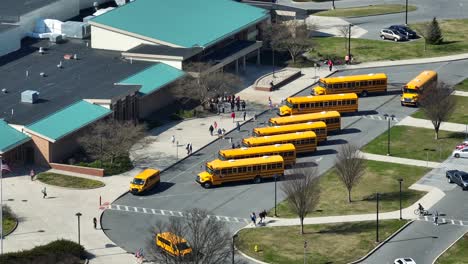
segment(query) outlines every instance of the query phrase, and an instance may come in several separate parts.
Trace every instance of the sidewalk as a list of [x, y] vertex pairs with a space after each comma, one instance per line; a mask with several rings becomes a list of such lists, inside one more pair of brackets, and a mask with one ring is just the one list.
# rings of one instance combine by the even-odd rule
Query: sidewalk
[[[430, 129], [434, 129], [434, 127], [430, 120], [416, 118], [410, 117], [412, 116], [407, 116], [402, 120], [398, 123], [395, 125], [404, 126], [409, 126], [426, 128]], [[449, 131], [454, 132], [465, 133], [468, 125], [462, 124], [446, 122], [443, 122], [440, 127], [440, 130]]]
[[373, 154], [369, 153], [361, 152], [362, 155], [364, 159], [371, 160], [387, 162], [400, 164], [424, 167], [435, 168], [439, 168], [441, 165], [441, 163], [435, 162], [427, 162], [429, 161], [410, 159], [397, 157], [382, 155]]

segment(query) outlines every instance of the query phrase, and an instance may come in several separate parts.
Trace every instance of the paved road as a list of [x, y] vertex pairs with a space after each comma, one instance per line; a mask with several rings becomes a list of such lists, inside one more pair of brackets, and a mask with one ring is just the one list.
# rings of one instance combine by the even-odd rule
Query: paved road
[[[207, 190], [200, 187], [194, 180], [206, 161], [213, 159], [220, 148], [229, 148], [229, 141], [217, 141], [166, 171], [162, 175], [163, 185], [151, 194], [138, 197], [128, 194], [115, 201], [115, 205], [121, 206], [121, 210], [106, 210], [102, 218], [103, 228], [111, 240], [124, 249], [131, 252], [138, 248], [143, 247], [151, 237], [151, 226], [157, 221], [166, 221], [171, 213], [162, 215], [161, 210], [172, 211], [174, 215], [189, 208], [198, 207], [209, 209], [212, 215], [232, 219], [236, 218], [240, 221], [225, 221], [233, 232], [246, 224], [241, 220], [247, 218], [250, 212], [274, 207], [273, 197], [274, 183], [268, 182], [256, 185], [252, 184], [239, 184], [224, 186]], [[323, 172], [332, 167], [336, 151], [342, 143], [351, 142], [362, 146], [386, 130], [387, 124], [382, 118], [383, 113], [394, 114], [399, 120], [415, 111], [415, 108], [404, 108], [400, 106], [397, 92], [386, 95], [364, 98], [360, 99], [359, 114], [352, 116], [343, 117], [343, 133], [329, 137], [327, 144], [319, 147], [317, 152], [312, 155], [299, 158], [298, 163], [311, 166], [318, 164], [319, 171]], [[428, 65], [421, 65], [390, 67], [347, 71], [339, 74], [344, 75], [378, 72], [388, 73], [390, 84], [395, 91], [402, 84], [408, 81], [424, 69], [435, 69], [441, 73], [440, 79], [453, 83], [463, 76], [463, 69], [468, 66], [468, 60], [450, 63], [436, 63]], [[228, 134], [236, 143], [256, 126], [260, 126], [275, 113], [271, 112], [258, 117], [257, 122], [250, 122], [243, 126], [240, 133], [236, 131]], [[146, 214], [143, 209], [130, 209], [135, 207], [145, 208]], [[307, 94], [311, 91], [306, 89], [302, 94]], [[279, 200], [284, 199], [279, 191]], [[128, 210], [123, 206], [129, 206]]]
[[[418, 10], [408, 13], [408, 24], [419, 22], [428, 21], [435, 17], [439, 19], [451, 19], [468, 18], [468, 0], [447, 1], [433, 0], [409, 0], [409, 5], [417, 6]], [[394, 24], [405, 24], [405, 13], [398, 13], [396, 14], [380, 15], [346, 19], [347, 21], [369, 31], [360, 38], [375, 39], [379, 39], [379, 30]], [[400, 4], [404, 5], [406, 1], [400, 0], [342, 0], [340, 1], [335, 1], [336, 8], [342, 8], [383, 4]], [[331, 2], [313, 2], [297, 3], [290, 0], [277, 0], [278, 4], [309, 10], [328, 10], [331, 6]]]

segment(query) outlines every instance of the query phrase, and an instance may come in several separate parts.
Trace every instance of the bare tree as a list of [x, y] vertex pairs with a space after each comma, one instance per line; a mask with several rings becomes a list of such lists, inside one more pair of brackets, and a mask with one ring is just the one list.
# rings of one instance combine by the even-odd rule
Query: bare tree
[[348, 48], [348, 41], [350, 30], [350, 26], [348, 25], [343, 25], [338, 28], [339, 32], [343, 37], [345, 41], [344, 40], [345, 45], [345, 49], [347, 52]]
[[201, 105], [205, 107], [211, 98], [216, 97], [221, 95], [234, 93], [239, 88], [242, 86], [242, 82], [238, 76], [227, 72], [208, 72], [212, 65], [208, 63], [197, 62], [187, 65], [185, 70], [193, 75], [180, 80], [171, 90], [172, 92], [177, 98], [188, 98], [196, 100]]
[[267, 36], [267, 39], [276, 50], [287, 51], [290, 55], [292, 62], [296, 62], [296, 59], [305, 52], [312, 47], [312, 43], [310, 37], [309, 39], [309, 34], [312, 28], [307, 26], [306, 23], [295, 20], [292, 21], [287, 21], [280, 24], [274, 24], [270, 26], [273, 28], [271, 29], [268, 37], [268, 28], [265, 32]]
[[[184, 217], [170, 217], [168, 222], [158, 221], [151, 231], [153, 234], [152, 239], [146, 244], [151, 257], [156, 263], [169, 264], [189, 263], [192, 264], [210, 264], [225, 263], [231, 258], [232, 250], [232, 240], [230, 235], [224, 222], [218, 221], [213, 217], [209, 217], [207, 210], [194, 208], [183, 213]], [[161, 248], [155, 245], [155, 240], [156, 233], [169, 232], [177, 236], [186, 240], [188, 245], [192, 250], [191, 256], [174, 256], [170, 255]]]
[[345, 186], [348, 192], [348, 202], [351, 203], [352, 202], [351, 195], [352, 188], [358, 183], [361, 177], [364, 173], [366, 167], [365, 162], [361, 155], [358, 147], [352, 144], [346, 144], [341, 146], [339, 151], [336, 157], [335, 163], [335, 167], [337, 171], [339, 177], [342, 182]]
[[131, 148], [131, 147], [145, 136], [145, 127], [140, 124], [135, 125], [133, 122], [120, 122], [110, 119], [106, 119], [95, 124], [82, 136], [78, 138], [78, 141], [86, 153], [93, 158], [98, 159], [102, 162], [108, 162], [113, 165], [115, 158], [127, 156]]
[[455, 108], [456, 104], [455, 98], [451, 95], [453, 91], [453, 88], [442, 82], [440, 82], [435, 85], [427, 87], [421, 95], [419, 99], [419, 104], [422, 110], [426, 116], [432, 123], [434, 127], [435, 133], [435, 139], [438, 140], [439, 131], [441, 123], [446, 121], [449, 119]]
[[300, 232], [304, 235], [304, 219], [306, 215], [314, 210], [318, 203], [320, 195], [320, 192], [317, 168], [307, 168], [301, 167], [290, 170], [290, 175], [286, 176], [289, 178], [282, 183], [281, 188], [286, 196], [286, 200], [289, 205], [294, 211], [300, 219], [301, 228]]

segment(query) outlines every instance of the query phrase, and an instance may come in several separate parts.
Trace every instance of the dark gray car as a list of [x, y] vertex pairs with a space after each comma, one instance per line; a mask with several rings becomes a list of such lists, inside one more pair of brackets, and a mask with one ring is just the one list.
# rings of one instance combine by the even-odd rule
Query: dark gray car
[[449, 170], [446, 172], [446, 176], [449, 183], [455, 183], [460, 186], [463, 190], [467, 190], [468, 188], [468, 173], [464, 172], [465, 171], [453, 170]]

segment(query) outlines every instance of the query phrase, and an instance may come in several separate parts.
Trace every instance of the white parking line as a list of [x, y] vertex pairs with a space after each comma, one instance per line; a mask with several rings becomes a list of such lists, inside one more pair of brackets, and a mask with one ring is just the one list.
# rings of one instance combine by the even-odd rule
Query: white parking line
[[137, 212], [138, 212], [138, 211], [137, 207], [134, 207], [134, 211]]
[[463, 221], [460, 220], [459, 223], [461, 223], [459, 224], [463, 226], [463, 224], [464, 226]]
[[147, 213], [146, 209], [144, 208], [142, 208], [144, 213]]
[[451, 223], [454, 224], [455, 224], [454, 220], [451, 220]]
[[161, 214], [164, 215], [165, 215], [164, 210], [161, 210]]
[[151, 209], [153, 214], [156, 214], [155, 209]]
[[117, 210], [121, 210], [120, 206], [118, 205], [116, 205], [117, 209]]
[[128, 211], [129, 211], [129, 210], [128, 206], [125, 206], [125, 210]]

